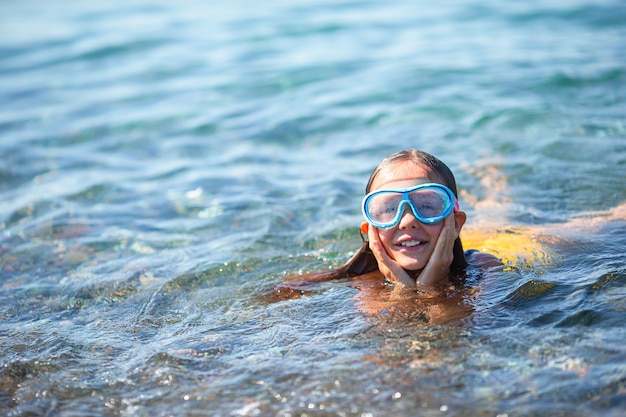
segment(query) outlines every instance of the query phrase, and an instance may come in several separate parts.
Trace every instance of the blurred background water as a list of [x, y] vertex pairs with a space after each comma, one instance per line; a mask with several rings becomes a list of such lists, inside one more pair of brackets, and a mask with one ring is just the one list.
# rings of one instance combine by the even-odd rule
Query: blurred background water
[[619, 0], [593, 0], [504, 2], [492, 0], [394, 1], [199, 1], [113, 0], [105, 2], [6, 0], [0, 4], [0, 409], [1, 415], [280, 416], [414, 416], [621, 415], [626, 405], [625, 302], [626, 298], [625, 221], [619, 220], [592, 228], [571, 228], [540, 258], [526, 256], [520, 244], [493, 250], [517, 259], [501, 276], [484, 283], [480, 295], [464, 301], [474, 311], [444, 324], [430, 323], [419, 314], [368, 314], [357, 300], [363, 291], [344, 281], [320, 284], [300, 298], [268, 303], [258, 296], [293, 274], [338, 266], [359, 246], [359, 203], [370, 172], [380, 159], [398, 150], [417, 147], [439, 156], [455, 171], [470, 228], [528, 235], [569, 222], [621, 205], [626, 199], [626, 4]]

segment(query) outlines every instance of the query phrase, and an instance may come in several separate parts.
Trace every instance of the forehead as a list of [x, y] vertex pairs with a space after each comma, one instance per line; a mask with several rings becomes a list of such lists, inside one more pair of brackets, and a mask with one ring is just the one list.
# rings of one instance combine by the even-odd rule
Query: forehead
[[374, 191], [383, 188], [404, 188], [420, 184], [431, 182], [437, 182], [435, 176], [432, 175], [431, 171], [420, 165], [408, 162], [398, 162], [382, 169], [374, 180], [370, 191]]

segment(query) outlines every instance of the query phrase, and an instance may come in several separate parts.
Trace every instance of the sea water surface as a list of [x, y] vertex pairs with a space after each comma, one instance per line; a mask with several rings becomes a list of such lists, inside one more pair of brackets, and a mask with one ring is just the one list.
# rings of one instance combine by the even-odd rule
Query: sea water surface
[[[0, 4], [0, 415], [18, 416], [621, 416], [626, 408], [626, 221], [614, 210], [626, 201], [626, 7], [622, 0], [522, 1], [473, 0], [413, 1], [340, 0], [214, 1], [111, 0], [104, 2], [6, 0]], [[385, 155], [413, 146], [437, 155], [456, 172], [468, 229], [487, 235], [475, 244], [506, 259], [506, 270], [487, 276], [473, 293], [425, 304], [413, 294], [371, 294], [365, 286], [345, 280], [316, 284], [294, 297], [267, 297], [290, 275], [339, 266], [359, 247], [360, 202], [370, 171]], [[463, 307], [461, 314], [448, 311], [450, 304]], [[428, 312], [442, 312], [438, 321]]]

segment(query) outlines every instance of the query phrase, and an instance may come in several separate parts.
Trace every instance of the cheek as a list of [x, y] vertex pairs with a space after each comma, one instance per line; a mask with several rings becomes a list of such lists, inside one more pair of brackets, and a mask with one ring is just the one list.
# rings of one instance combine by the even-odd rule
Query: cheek
[[394, 228], [390, 228], [392, 229], [378, 229], [381, 242], [382, 242], [386, 249], [390, 249], [390, 248], [392, 244], [394, 233]]
[[443, 228], [443, 221], [433, 225], [429, 225], [425, 227], [425, 229], [427, 233], [431, 238], [431, 240], [436, 239], [437, 239], [439, 235], [440, 235]]

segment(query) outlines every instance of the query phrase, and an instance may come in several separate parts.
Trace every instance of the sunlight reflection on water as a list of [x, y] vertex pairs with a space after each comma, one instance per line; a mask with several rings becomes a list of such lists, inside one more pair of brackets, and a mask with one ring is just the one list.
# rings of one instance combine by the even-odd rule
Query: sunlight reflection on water
[[[337, 2], [209, 5], [198, 1], [88, 4], [29, 1], [1, 5], [0, 98], [12, 105], [0, 108], [0, 413], [10, 415], [373, 415], [620, 415], [624, 405], [624, 239], [625, 163], [624, 130], [623, 6], [614, 0], [507, 4], [461, 0], [426, 6], [411, 3]], [[360, 245], [358, 207], [370, 170], [388, 153], [417, 146], [450, 163], [461, 189], [461, 205], [469, 215], [464, 245], [497, 254], [508, 264], [505, 272], [441, 299], [427, 299], [362, 280], [329, 282], [277, 296], [271, 292], [292, 275], [341, 265]]]

